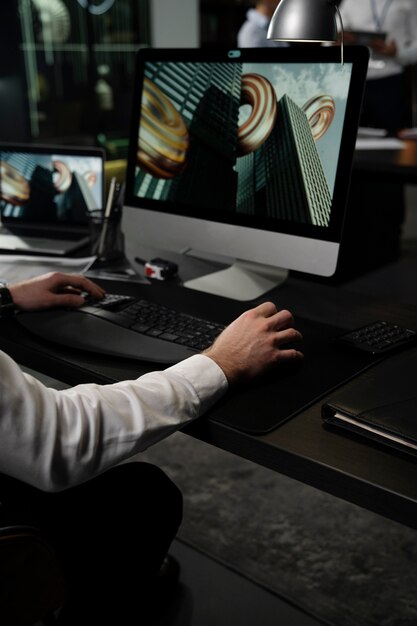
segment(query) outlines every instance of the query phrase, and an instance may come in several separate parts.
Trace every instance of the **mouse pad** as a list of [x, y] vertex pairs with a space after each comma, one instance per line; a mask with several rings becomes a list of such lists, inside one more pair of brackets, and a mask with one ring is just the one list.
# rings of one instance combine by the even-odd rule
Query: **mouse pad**
[[365, 369], [380, 360], [380, 357], [339, 345], [334, 339], [344, 333], [343, 329], [318, 322], [297, 317], [297, 328], [303, 335], [303, 340], [298, 347], [305, 355], [301, 363], [279, 366], [261, 378], [235, 390], [230, 392], [210, 411], [209, 416], [216, 421], [247, 433], [257, 435], [265, 434], [289, 419]]

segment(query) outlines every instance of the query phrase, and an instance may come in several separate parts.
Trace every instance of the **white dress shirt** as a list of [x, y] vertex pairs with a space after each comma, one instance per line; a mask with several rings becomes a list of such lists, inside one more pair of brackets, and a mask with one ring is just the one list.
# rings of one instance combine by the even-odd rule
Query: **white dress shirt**
[[246, 15], [246, 20], [241, 27], [237, 36], [237, 43], [239, 48], [254, 47], [274, 47], [285, 46], [286, 42], [278, 42], [267, 39], [267, 35], [270, 19], [255, 9], [249, 9]]
[[24, 373], [12, 359], [0, 350], [0, 472], [14, 477], [46, 491], [58, 491], [85, 481], [145, 449], [201, 415], [223, 395], [228, 385], [224, 373], [211, 358], [197, 354], [161, 372], [152, 372], [132, 381], [125, 381], [109, 385], [85, 384], [61, 391], [47, 387], [30, 375]]
[[368, 78], [373, 79], [386, 77], [398, 74], [403, 71], [403, 66], [417, 62], [417, 0], [343, 0], [340, 6], [340, 10], [345, 30], [352, 30], [378, 32], [385, 32], [387, 42], [394, 41], [397, 48], [397, 54], [394, 58], [378, 55], [372, 52], [368, 72]]

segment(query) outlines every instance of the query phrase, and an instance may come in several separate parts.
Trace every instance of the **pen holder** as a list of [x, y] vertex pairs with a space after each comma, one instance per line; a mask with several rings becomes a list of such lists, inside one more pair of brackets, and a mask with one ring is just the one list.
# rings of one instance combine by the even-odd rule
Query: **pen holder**
[[124, 235], [121, 229], [121, 213], [105, 218], [101, 211], [92, 211], [89, 217], [90, 228], [91, 254], [97, 257], [99, 261], [104, 262], [119, 260], [125, 257]]

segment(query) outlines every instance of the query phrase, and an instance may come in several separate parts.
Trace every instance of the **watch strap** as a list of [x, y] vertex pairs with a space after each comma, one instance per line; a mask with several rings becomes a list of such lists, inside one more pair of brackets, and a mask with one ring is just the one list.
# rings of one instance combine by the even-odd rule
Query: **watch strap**
[[16, 308], [11, 294], [9, 289], [5, 286], [0, 285], [0, 318], [11, 317], [15, 314]]

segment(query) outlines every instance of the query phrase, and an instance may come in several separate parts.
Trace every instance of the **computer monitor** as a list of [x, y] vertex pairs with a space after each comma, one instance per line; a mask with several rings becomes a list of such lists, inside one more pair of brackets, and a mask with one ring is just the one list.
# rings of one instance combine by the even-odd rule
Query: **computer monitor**
[[308, 45], [284, 48], [228, 50], [180, 49], [143, 49], [138, 52], [125, 196], [126, 207], [138, 209], [139, 237], [158, 248], [226, 256], [231, 259], [228, 269], [188, 282], [186, 286], [241, 300], [253, 299], [272, 288], [292, 270], [323, 276], [332, 276], [336, 269], [369, 54], [365, 47], [347, 47], [342, 65], [339, 47], [320, 47]]

